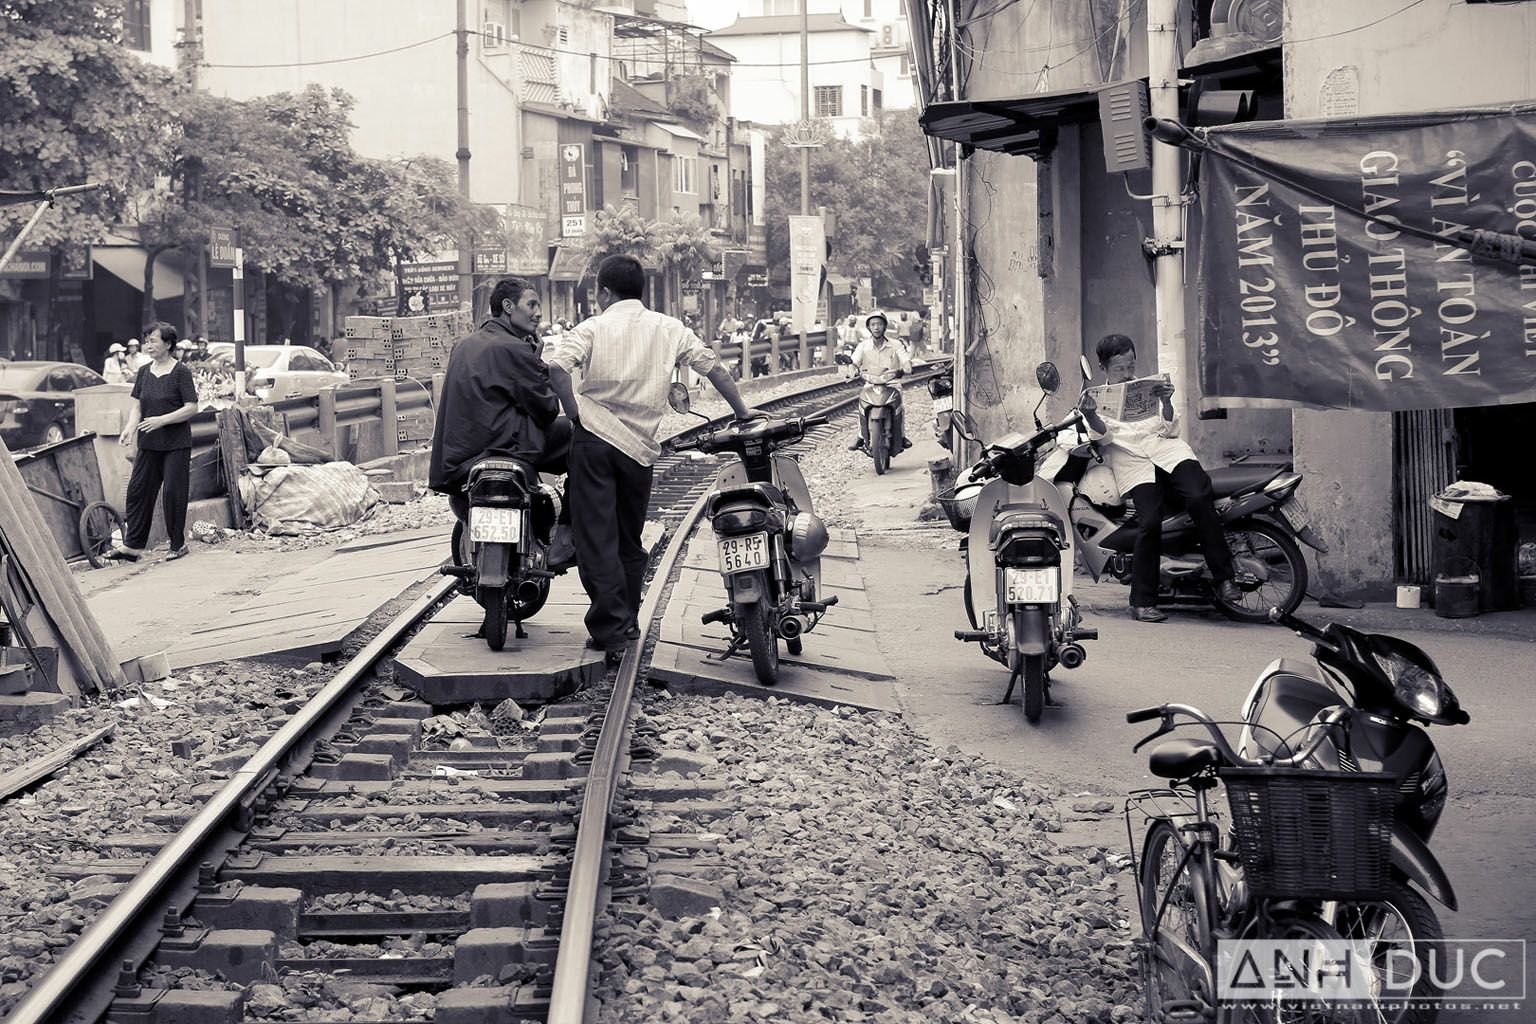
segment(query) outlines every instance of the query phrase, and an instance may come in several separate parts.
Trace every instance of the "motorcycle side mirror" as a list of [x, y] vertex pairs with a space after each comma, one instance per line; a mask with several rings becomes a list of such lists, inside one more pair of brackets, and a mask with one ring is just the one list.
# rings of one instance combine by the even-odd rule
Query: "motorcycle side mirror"
[[680, 382], [674, 382], [668, 387], [667, 400], [669, 405], [676, 413], [691, 413], [691, 398], [688, 388]]
[[1083, 378], [1085, 383], [1093, 379], [1093, 373], [1091, 365], [1086, 356], [1080, 355], [1080, 366]]
[[1060, 374], [1054, 363], [1047, 361], [1039, 364], [1036, 369], [1037, 383], [1044, 393], [1048, 395], [1054, 394], [1059, 388], [1061, 381]]
[[836, 364], [845, 365], [851, 365], [852, 361], [851, 357], [847, 354], [843, 352], [838, 352], [835, 357]]
[[952, 418], [952, 425], [962, 438], [971, 442], [979, 443], [978, 431], [976, 425], [966, 412], [957, 412]]

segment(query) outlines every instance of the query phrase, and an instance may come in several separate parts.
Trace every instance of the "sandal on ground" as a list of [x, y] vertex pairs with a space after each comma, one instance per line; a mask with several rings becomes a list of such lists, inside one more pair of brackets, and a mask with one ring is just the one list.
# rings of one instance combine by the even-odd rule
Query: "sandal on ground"
[[140, 555], [118, 548], [113, 548], [103, 554], [103, 558], [115, 561], [126, 562], [138, 562]]
[[190, 549], [186, 545], [171, 551], [166, 560], [176, 560], [185, 557], [190, 554]]

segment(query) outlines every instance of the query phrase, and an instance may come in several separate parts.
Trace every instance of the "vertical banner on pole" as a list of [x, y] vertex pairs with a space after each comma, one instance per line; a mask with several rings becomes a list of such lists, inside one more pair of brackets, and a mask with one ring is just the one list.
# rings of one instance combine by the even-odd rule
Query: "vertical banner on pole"
[[791, 310], [793, 331], [802, 333], [810, 331], [815, 323], [826, 251], [823, 220], [819, 215], [789, 216], [790, 236], [790, 253], [792, 276], [792, 301]]
[[752, 214], [752, 225], [765, 226], [766, 196], [766, 159], [765, 136], [763, 131], [754, 129], [749, 132], [750, 182]]

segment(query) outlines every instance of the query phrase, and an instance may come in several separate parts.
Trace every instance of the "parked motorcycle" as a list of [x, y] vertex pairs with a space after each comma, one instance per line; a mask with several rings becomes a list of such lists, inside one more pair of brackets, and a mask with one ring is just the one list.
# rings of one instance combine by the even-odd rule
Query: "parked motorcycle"
[[[878, 373], [863, 371], [861, 376], [865, 383], [859, 398], [860, 419], [867, 425], [868, 444], [864, 449], [872, 458], [877, 476], [885, 473], [894, 454], [903, 449], [903, 437], [898, 427], [899, 413], [903, 406], [902, 389], [892, 383], [899, 374], [894, 370]], [[836, 358], [838, 362], [851, 364], [851, 358], [840, 353]]]
[[[1162, 557], [1159, 576], [1159, 603], [1197, 602], [1213, 604], [1225, 615], [1241, 622], [1269, 622], [1269, 608], [1278, 607], [1287, 614], [1294, 611], [1307, 593], [1308, 569], [1297, 540], [1325, 554], [1328, 546], [1311, 530], [1309, 514], [1295, 493], [1304, 478], [1288, 465], [1251, 466], [1238, 465], [1209, 471], [1226, 537], [1234, 558], [1239, 601], [1229, 603], [1220, 598], [1205, 561], [1191, 515], [1170, 494], [1165, 505], [1169, 511], [1162, 524]], [[1107, 574], [1130, 586], [1133, 548], [1140, 529], [1132, 508], [1116, 487], [1114, 476], [1079, 420], [1078, 443], [1052, 451], [1039, 472], [1070, 493], [1070, 519], [1081, 546], [1083, 564], [1096, 582]], [[1091, 380], [1091, 368], [1083, 359], [1084, 382]]]
[[931, 397], [935, 435], [941, 447], [947, 450], [952, 449], [953, 435], [952, 427], [953, 413], [953, 363], [927, 381], [927, 387]]
[[[1037, 724], [1049, 699], [1050, 672], [1058, 665], [1072, 670], [1087, 658], [1080, 641], [1097, 639], [1097, 630], [1083, 626], [1079, 609], [1071, 594], [1074, 542], [1065, 499], [1050, 479], [1035, 475], [1037, 456], [1052, 437], [1078, 423], [1079, 413], [1064, 421], [1043, 427], [1030, 438], [1015, 433], [983, 446], [978, 461], [958, 476], [951, 495], [940, 499], [952, 526], [968, 535], [962, 544], [967, 556], [966, 609], [972, 629], [955, 631], [956, 639], [979, 643], [984, 653], [1010, 668], [1010, 679], [1003, 703], [1009, 702], [1016, 684], [1023, 681], [1022, 706], [1026, 721]], [[1036, 375], [1049, 394], [1060, 382], [1054, 365], [1042, 364]], [[967, 440], [976, 441], [974, 427], [962, 414], [953, 425]]]
[[[1304, 766], [1331, 772], [1385, 772], [1396, 778], [1398, 796], [1391, 845], [1391, 883], [1382, 899], [1370, 902], [1325, 904], [1321, 914], [1344, 938], [1369, 943], [1384, 1006], [1370, 1020], [1424, 1024], [1435, 1019], [1433, 1006], [1405, 1001], [1427, 999], [1435, 995], [1425, 949], [1406, 943], [1442, 938], [1441, 925], [1420, 890], [1453, 911], [1459, 906], [1450, 881], [1428, 845], [1447, 800], [1448, 788], [1444, 767], [1429, 735], [1415, 723], [1464, 726], [1470, 719], [1432, 659], [1418, 647], [1390, 635], [1364, 633], [1336, 623], [1319, 628], [1277, 608], [1271, 618], [1312, 642], [1313, 663], [1280, 657], [1264, 669], [1242, 705], [1243, 730], [1237, 750], [1245, 756], [1283, 756], [1318, 720], [1342, 707], [1346, 710], [1345, 729], [1331, 731]], [[1408, 992], [1396, 976], [1391, 950], [1412, 950], [1420, 956], [1421, 976]]]
[[[782, 638], [791, 656], [803, 652], [803, 635], [814, 630], [827, 610], [839, 601], [835, 595], [821, 599], [820, 557], [830, 540], [825, 524], [814, 513], [810, 494], [797, 460], [776, 451], [800, 441], [808, 430], [828, 422], [824, 416], [794, 420], [757, 419], [730, 424], [692, 442], [674, 443], [673, 451], [694, 451], [735, 456], [719, 470], [704, 510], [713, 528], [728, 605], [702, 616], [702, 623], [724, 622], [733, 633], [725, 658], [747, 646], [758, 680], [765, 685], [776, 684], [779, 665], [778, 641]], [[674, 383], [669, 392], [669, 403], [676, 412], [690, 412], [688, 389]]]
[[458, 521], [452, 534], [453, 563], [441, 567], [441, 573], [458, 577], [485, 612], [480, 634], [494, 652], [504, 650], [508, 620], [514, 622], [516, 638], [527, 638], [522, 624], [544, 606], [554, 574], [547, 569], [547, 552], [562, 504], [558, 489], [542, 482], [532, 465], [513, 458], [489, 457], [476, 462], [471, 468], [465, 490], [468, 506], [468, 522]]

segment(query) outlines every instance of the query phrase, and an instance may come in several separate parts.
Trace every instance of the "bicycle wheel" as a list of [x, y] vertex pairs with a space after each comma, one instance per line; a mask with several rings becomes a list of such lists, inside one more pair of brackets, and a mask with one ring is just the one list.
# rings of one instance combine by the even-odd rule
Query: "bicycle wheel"
[[1147, 1019], [1161, 1021], [1171, 1007], [1209, 1006], [1213, 1001], [1204, 981], [1205, 970], [1200, 937], [1200, 910], [1195, 898], [1200, 869], [1192, 858], [1186, 858], [1187, 849], [1169, 820], [1154, 820], [1144, 839], [1140, 872], [1141, 918], [1143, 934], [1148, 944], [1146, 988]]
[[[1372, 958], [1372, 1005], [1367, 1008], [1366, 1019], [1381, 1024], [1431, 1024], [1438, 1018], [1438, 1004], [1432, 1000], [1441, 993], [1434, 981], [1427, 947], [1412, 944], [1443, 939], [1442, 927], [1427, 901], [1404, 883], [1394, 880], [1386, 899], [1376, 902], [1339, 904], [1334, 917], [1334, 927], [1344, 938], [1369, 944]], [[1401, 953], [1412, 950], [1418, 962], [1418, 975], [1415, 980]]]
[[[1335, 1008], [1295, 999], [1289, 1002], [1243, 1005], [1224, 1003], [1218, 1006], [1215, 1024], [1376, 1024], [1368, 1009], [1353, 1004]], [[1312, 956], [1319, 962], [1337, 951], [1341, 936], [1337, 930], [1319, 918], [1286, 912], [1269, 916], [1267, 922], [1255, 916], [1239, 938], [1254, 940], [1278, 940], [1305, 943], [1309, 941], [1321, 944]], [[1297, 954], [1298, 961], [1305, 962], [1309, 954], [1302, 952]]]

